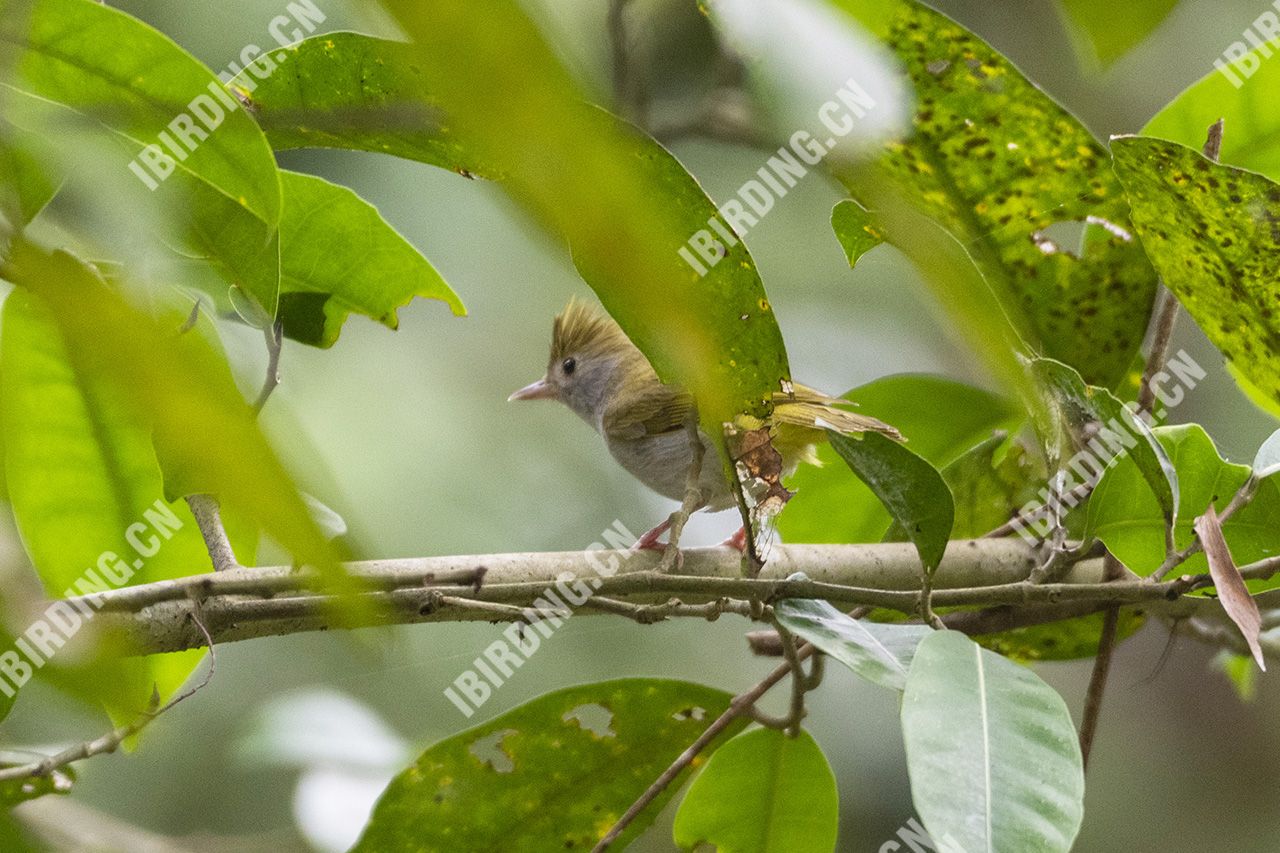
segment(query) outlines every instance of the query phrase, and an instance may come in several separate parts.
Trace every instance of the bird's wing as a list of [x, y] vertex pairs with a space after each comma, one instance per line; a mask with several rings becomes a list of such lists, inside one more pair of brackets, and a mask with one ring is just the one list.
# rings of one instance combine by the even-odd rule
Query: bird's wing
[[602, 428], [605, 435], [612, 438], [635, 439], [667, 433], [683, 429], [687, 419], [695, 407], [692, 395], [678, 387], [654, 383], [638, 397], [625, 400], [623, 405], [614, 405], [605, 411], [602, 422]]

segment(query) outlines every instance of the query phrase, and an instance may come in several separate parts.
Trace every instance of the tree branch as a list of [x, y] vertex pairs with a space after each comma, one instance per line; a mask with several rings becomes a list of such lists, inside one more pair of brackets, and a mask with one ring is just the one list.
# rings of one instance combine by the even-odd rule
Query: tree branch
[[240, 568], [221, 518], [219, 501], [211, 494], [191, 494], [185, 498], [199, 529], [215, 571], [220, 572]]
[[[913, 616], [919, 603], [919, 561], [909, 542], [858, 545], [779, 545], [759, 578], [742, 578], [739, 552], [723, 547], [687, 549], [682, 575], [655, 573], [660, 556], [652, 552], [605, 551], [448, 556], [350, 563], [346, 568], [363, 586], [361, 607], [349, 607], [348, 593], [332, 590], [316, 573], [282, 567], [234, 570], [90, 594], [73, 600], [73, 606], [97, 609], [96, 625], [119, 634], [136, 654], [168, 652], [248, 639], [312, 631], [440, 621], [538, 621], [551, 609], [542, 594], [560, 584], [585, 586], [608, 598], [597, 606], [589, 596], [579, 609], [585, 613], [618, 612], [614, 599], [632, 605], [665, 605], [636, 612], [662, 616], [707, 618], [720, 612], [749, 612], [739, 602], [769, 603], [781, 598], [821, 598], [839, 605], [884, 607]], [[1060, 583], [1028, 583], [1036, 558], [1034, 549], [1019, 540], [955, 540], [938, 570], [933, 598], [937, 607], [1010, 608], [1016, 613], [983, 617], [1009, 619], [1032, 607], [1038, 623], [1079, 615], [1082, 605], [1143, 605], [1164, 612], [1195, 615], [1220, 611], [1217, 601], [1184, 594], [1213, 584], [1208, 574], [1180, 577], [1162, 582], [1132, 578], [1104, 583], [1102, 560], [1090, 559], [1073, 564]], [[1241, 567], [1245, 578], [1266, 578], [1280, 570], [1280, 557]], [[191, 621], [197, 608], [208, 638]], [[731, 600], [727, 606], [701, 607], [722, 598]], [[795, 572], [805, 572], [809, 580], [786, 579]]]

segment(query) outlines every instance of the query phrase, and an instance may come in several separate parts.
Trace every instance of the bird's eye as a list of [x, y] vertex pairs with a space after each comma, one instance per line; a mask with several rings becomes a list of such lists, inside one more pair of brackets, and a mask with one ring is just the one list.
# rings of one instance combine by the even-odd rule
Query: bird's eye
[[576, 367], [576, 360], [572, 357], [568, 357], [562, 363], [562, 370], [565, 375], [572, 375]]

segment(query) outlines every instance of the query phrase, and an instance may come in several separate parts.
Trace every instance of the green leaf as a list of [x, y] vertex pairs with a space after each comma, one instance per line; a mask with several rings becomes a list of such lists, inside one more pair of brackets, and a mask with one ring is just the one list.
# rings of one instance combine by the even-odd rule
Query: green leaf
[[[1100, 612], [1070, 619], [973, 637], [982, 647], [1017, 661], [1054, 661], [1092, 658], [1097, 655], [1105, 615]], [[1117, 643], [1135, 634], [1146, 622], [1146, 616], [1141, 610], [1123, 609], [1119, 613], [1117, 628]]]
[[57, 186], [48, 173], [44, 164], [34, 152], [39, 150], [38, 140], [7, 125], [0, 124], [0, 215], [7, 219], [10, 226], [23, 227], [32, 221], [54, 196]]
[[[1032, 474], [1031, 462], [1018, 444], [1011, 445], [1005, 433], [1000, 431], [970, 449], [942, 469], [940, 473], [951, 491], [955, 505], [955, 521], [952, 532], [952, 538], [977, 538], [1008, 521], [1018, 509], [1034, 496], [1036, 478]], [[899, 530], [891, 530], [889, 536], [900, 541]]]
[[[58, 768], [46, 776], [30, 777], [0, 782], [0, 821], [11, 815], [11, 807], [36, 798], [52, 794], [66, 795], [76, 780], [74, 770], [70, 766]], [[6, 822], [0, 822], [0, 840], [5, 851], [18, 850], [36, 850], [28, 846], [10, 847], [8, 841], [19, 828]], [[21, 756], [14, 755], [14, 759], [30, 761], [30, 754]]]
[[814, 600], [785, 599], [774, 605], [774, 613], [780, 623], [790, 631], [845, 665], [858, 675], [873, 683], [899, 690], [904, 688], [909, 667], [916, 648], [922, 638], [933, 631], [928, 626], [887, 624], [854, 619], [824, 601]]
[[836, 848], [839, 801], [835, 777], [818, 744], [803, 730], [794, 739], [775, 729], [761, 728], [737, 736], [718, 750], [693, 782], [676, 815], [673, 831], [675, 844], [683, 850], [692, 850], [703, 844], [713, 845], [719, 853], [830, 853]]
[[1218, 670], [1232, 685], [1241, 701], [1250, 702], [1255, 698], [1258, 668], [1250, 655], [1237, 654], [1223, 650], [1214, 657], [1210, 664], [1212, 668]]
[[846, 177], [846, 183], [857, 182], [860, 201], [839, 202], [833, 212], [833, 226], [852, 261], [856, 262], [852, 255], [868, 249], [868, 236], [873, 231], [898, 250], [911, 262], [949, 322], [951, 333], [957, 344], [971, 348], [1003, 392], [1024, 402], [1031, 409], [1037, 402], [1019, 356], [1030, 348], [976, 265], [972, 253], [950, 232], [924, 212], [880, 170], [863, 166]]
[[1134, 223], [1147, 252], [1163, 280], [1209, 338], [1250, 382], [1272, 400], [1280, 400], [1280, 318], [1274, 309], [1280, 295], [1275, 273], [1280, 261], [1280, 186], [1260, 175], [1215, 163], [1193, 150], [1178, 144], [1144, 137], [1122, 137], [1111, 140], [1116, 172], [1124, 183], [1132, 206]]
[[930, 574], [937, 568], [945, 551], [954, 519], [954, 507], [952, 495], [936, 469], [925, 460], [897, 442], [876, 433], [867, 433], [860, 439], [852, 439], [828, 429], [828, 438], [835, 451], [874, 492], [916, 547], [926, 572]]
[[[860, 405], [860, 410], [893, 425], [906, 437], [911, 450], [937, 467], [943, 467], [999, 429], [1010, 429], [1020, 418], [1015, 408], [1007, 400], [976, 387], [935, 376], [905, 374], [879, 379], [846, 393], [844, 397]], [[778, 529], [787, 541], [822, 543], [880, 542], [893, 520], [867, 485], [847, 475], [834, 449], [824, 444], [817, 450], [821, 466], [801, 466], [788, 482], [797, 492], [778, 517]]]
[[289, 338], [324, 348], [336, 342], [344, 322], [351, 312], [361, 313], [395, 330], [398, 326], [397, 310], [416, 296], [446, 301], [455, 315], [466, 314], [461, 302], [428, 261], [380, 216], [376, 209], [350, 190], [313, 176], [281, 171], [285, 203], [280, 228], [281, 272], [279, 316]]
[[970, 851], [1070, 851], [1083, 817], [1084, 780], [1081, 754], [1070, 713], [1059, 695], [1029, 670], [980, 647], [958, 632], [939, 631], [926, 638], [919, 646], [908, 677], [901, 714], [913, 800], [922, 822], [940, 848]]
[[[541, 696], [486, 723], [433, 745], [388, 785], [353, 853], [381, 853], [474, 850], [535, 851], [591, 848], [662, 771], [728, 707], [732, 697], [727, 693], [687, 682], [656, 679], [624, 679], [563, 689]], [[629, 828], [616, 845], [620, 850], [649, 824], [681, 784], [678, 780]], [[745, 723], [730, 725], [727, 737], [741, 730]]]
[[[657, 143], [607, 113], [588, 105], [530, 20], [512, 0], [486, 0], [479, 6], [462, 0], [425, 4], [396, 1], [387, 5], [418, 46], [411, 48], [352, 35], [341, 40], [344, 54], [314, 38], [300, 45], [292, 60], [301, 64], [303, 83], [251, 93], [258, 110], [282, 144], [317, 144], [380, 150], [499, 179], [503, 187], [555, 233], [568, 241], [580, 273], [665, 381], [686, 386], [698, 400], [700, 416], [712, 435], [741, 411], [765, 414], [769, 397], [790, 376], [781, 336], [755, 265], [740, 242], [702, 276], [678, 254], [691, 235], [706, 229], [717, 208], [678, 161]], [[351, 120], [391, 105], [409, 117], [401, 132], [362, 134]], [[371, 84], [355, 84], [352, 63], [370, 70]], [[433, 134], [447, 137], [440, 147], [426, 140]]]
[[308, 38], [284, 49], [275, 72], [262, 81], [247, 70], [232, 80], [228, 86], [251, 102], [253, 115], [275, 149], [336, 148], [383, 153], [427, 163], [464, 174], [492, 178], [500, 177], [496, 164], [478, 160], [475, 151], [460, 142], [433, 95], [423, 86], [423, 70], [411, 45], [349, 32], [334, 32]]
[[[54, 599], [82, 593], [87, 570], [112, 585], [153, 582], [193, 574], [209, 562], [203, 541], [187, 507], [164, 500], [161, 474], [151, 442], [149, 425], [129, 408], [121, 393], [94, 366], [74, 361], [46, 307], [26, 291], [16, 290], [6, 299], [0, 323], [0, 423], [7, 488], [19, 535], [48, 595]], [[105, 657], [62, 680], [79, 682], [77, 693], [102, 700], [118, 715], [135, 715], [149, 699], [154, 684], [165, 697], [176, 690], [203, 657], [202, 651], [129, 660]]]
[[1199, 150], [1205, 142], [1208, 127], [1221, 118], [1226, 122], [1219, 157], [1220, 162], [1260, 173], [1275, 181], [1280, 181], [1280, 104], [1271, 96], [1280, 86], [1280, 64], [1269, 60], [1278, 45], [1271, 41], [1265, 55], [1258, 49], [1251, 50], [1235, 65], [1222, 64], [1226, 71], [1215, 68], [1184, 90], [1154, 116], [1142, 129], [1141, 134], [1180, 143]]
[[854, 267], [865, 253], [884, 243], [884, 234], [876, 225], [873, 217], [856, 202], [851, 200], [842, 200], [833, 207], [831, 215], [831, 225], [844, 251], [850, 267]]
[[45, 853], [47, 847], [37, 845], [30, 837], [26, 831], [13, 817], [12, 811], [8, 809], [0, 810], [0, 847], [10, 853]]
[[[1100, 481], [1088, 504], [1086, 534], [1101, 538], [1111, 552], [1135, 573], [1146, 576], [1159, 566], [1165, 556], [1163, 515], [1130, 458], [1120, 460]], [[1224, 462], [1204, 428], [1195, 424], [1154, 429], [1176, 470], [1180, 485], [1180, 501], [1174, 530], [1176, 547], [1188, 546], [1194, 535], [1193, 520], [1212, 504], [1220, 513], [1251, 473], [1247, 466]], [[1237, 562], [1242, 565], [1280, 553], [1280, 492], [1273, 477], [1262, 481], [1252, 501], [1223, 524], [1224, 535]], [[1195, 554], [1179, 568], [1180, 572], [1193, 574], [1207, 571], [1204, 554]], [[1280, 585], [1280, 581], [1249, 581], [1250, 590], [1256, 591]]]
[[1106, 68], [1147, 37], [1162, 23], [1177, 4], [1179, 0], [1146, 0], [1134, 3], [1118, 4], [1104, 0], [1059, 0], [1058, 4], [1078, 43], [1077, 53]]
[[1254, 476], [1260, 479], [1266, 478], [1280, 471], [1280, 430], [1276, 430], [1263, 443], [1256, 454], [1252, 467]]
[[71, 360], [111, 387], [138, 420], [148, 424], [165, 474], [166, 491], [172, 495], [212, 493], [235, 514], [254, 522], [300, 562], [314, 566], [337, 579], [344, 577], [333, 549], [316, 526], [290, 478], [260, 432], [253, 413], [235, 385], [224, 358], [199, 333], [176, 334], [183, 316], [165, 313], [160, 324], [135, 310], [103, 282], [94, 270], [63, 251], [51, 253], [24, 241], [16, 243], [3, 276], [39, 297], [51, 311]]
[[1134, 461], [1167, 518], [1174, 519], [1178, 505], [1178, 483], [1176, 471], [1149, 427], [1107, 389], [1086, 384], [1077, 371], [1065, 364], [1049, 359], [1032, 359], [1031, 369], [1046, 390], [1057, 418], [1044, 431], [1057, 434], [1046, 444], [1058, 452], [1064, 462], [1075, 452], [1088, 451], [1100, 465], [1106, 466], [1120, 455], [1126, 455]]
[[[952, 533], [953, 538], [977, 538], [1007, 521], [1017, 510], [1035, 497], [1036, 483], [1044, 483], [1044, 475], [1015, 442], [1012, 446], [1002, 434], [997, 433], [943, 468], [941, 472], [955, 499], [956, 520]], [[1102, 621], [1101, 613], [1071, 619], [982, 635], [973, 638], [983, 647], [1016, 660], [1068, 660], [1094, 657], [1097, 653]], [[1118, 636], [1123, 639], [1132, 635], [1146, 620], [1140, 612], [1123, 610], [1120, 617]]]
[[[162, 34], [120, 11], [85, 0], [0, 0], [0, 45], [8, 44], [18, 53], [4, 103], [12, 121], [38, 133], [65, 156], [119, 156], [121, 171], [134, 166], [149, 177], [137, 184], [137, 197], [168, 212], [157, 223], [173, 232], [164, 236], [205, 259], [229, 282], [243, 287], [271, 314], [275, 310], [279, 280], [279, 249], [275, 234], [281, 211], [280, 183], [274, 157], [264, 135], [212, 72]], [[164, 180], [133, 160], [145, 146], [153, 146], [172, 160], [172, 173]], [[162, 142], [183, 137], [174, 122], [189, 122], [191, 145], [179, 145], [180, 157]], [[96, 127], [111, 144], [87, 149], [86, 126]], [[208, 115], [207, 123], [193, 116]]]
[[[874, 185], [886, 175], [898, 193], [948, 230], [969, 253], [1013, 325], [1032, 350], [1075, 366], [1091, 384], [1113, 387], [1126, 375], [1142, 342], [1155, 290], [1155, 276], [1138, 242], [1127, 235], [1128, 211], [1122, 188], [1108, 167], [1106, 152], [1081, 123], [1030, 82], [1002, 55], [956, 23], [910, 0], [890, 0], [895, 16], [879, 32], [898, 54], [916, 91], [915, 133], [908, 139], [888, 143], [877, 173], [846, 169], [838, 176], [877, 218], [886, 214], [886, 189]], [[1079, 245], [1054, 246], [1043, 234], [1056, 223], [1110, 222], [1111, 229], [1089, 224]], [[887, 239], [913, 258], [911, 244], [921, 241], [921, 229], [903, 223], [882, 229]], [[832, 0], [835, 5], [861, 18], [867, 4], [861, 0]], [[992, 322], [971, 309], [958, 322]], [[985, 296], [970, 284], [970, 300]]]
[[224, 117], [213, 132], [177, 163], [177, 169], [190, 173], [272, 226], [279, 220], [281, 205], [273, 154], [256, 123], [241, 110], [229, 110], [209, 87], [222, 87], [216, 75], [164, 35], [121, 11], [86, 0], [0, 0], [0, 42], [17, 50], [11, 84], [21, 91], [63, 104], [102, 123], [138, 148], [159, 142], [159, 133], [173, 134], [169, 126], [176, 116], [188, 114], [192, 99], [203, 94]]

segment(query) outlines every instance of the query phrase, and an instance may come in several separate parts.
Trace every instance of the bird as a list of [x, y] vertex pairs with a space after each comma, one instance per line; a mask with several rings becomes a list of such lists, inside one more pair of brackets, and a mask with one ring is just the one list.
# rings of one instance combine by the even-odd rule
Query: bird
[[[557, 400], [577, 414], [602, 436], [608, 451], [621, 466], [657, 494], [678, 501], [685, 499], [694, 453], [687, 424], [696, 416], [696, 400], [681, 386], [662, 383], [647, 358], [612, 318], [585, 301], [573, 299], [553, 321], [550, 355], [544, 376], [509, 395], [508, 401]], [[893, 427], [874, 418], [847, 410], [853, 403], [796, 383], [786, 383], [788, 390], [773, 393], [771, 442], [782, 458], [782, 476], [789, 476], [801, 462], [820, 465], [815, 450], [828, 429], [851, 436], [874, 431], [901, 442], [903, 436]], [[702, 464], [698, 482], [699, 500], [693, 511], [718, 512], [735, 506], [737, 501], [722, 465]], [[641, 536], [632, 548], [660, 550], [666, 546], [658, 540], [671, 524], [670, 518]], [[699, 428], [704, 460], [716, 460], [716, 444]], [[745, 528], [721, 544], [744, 550]]]

